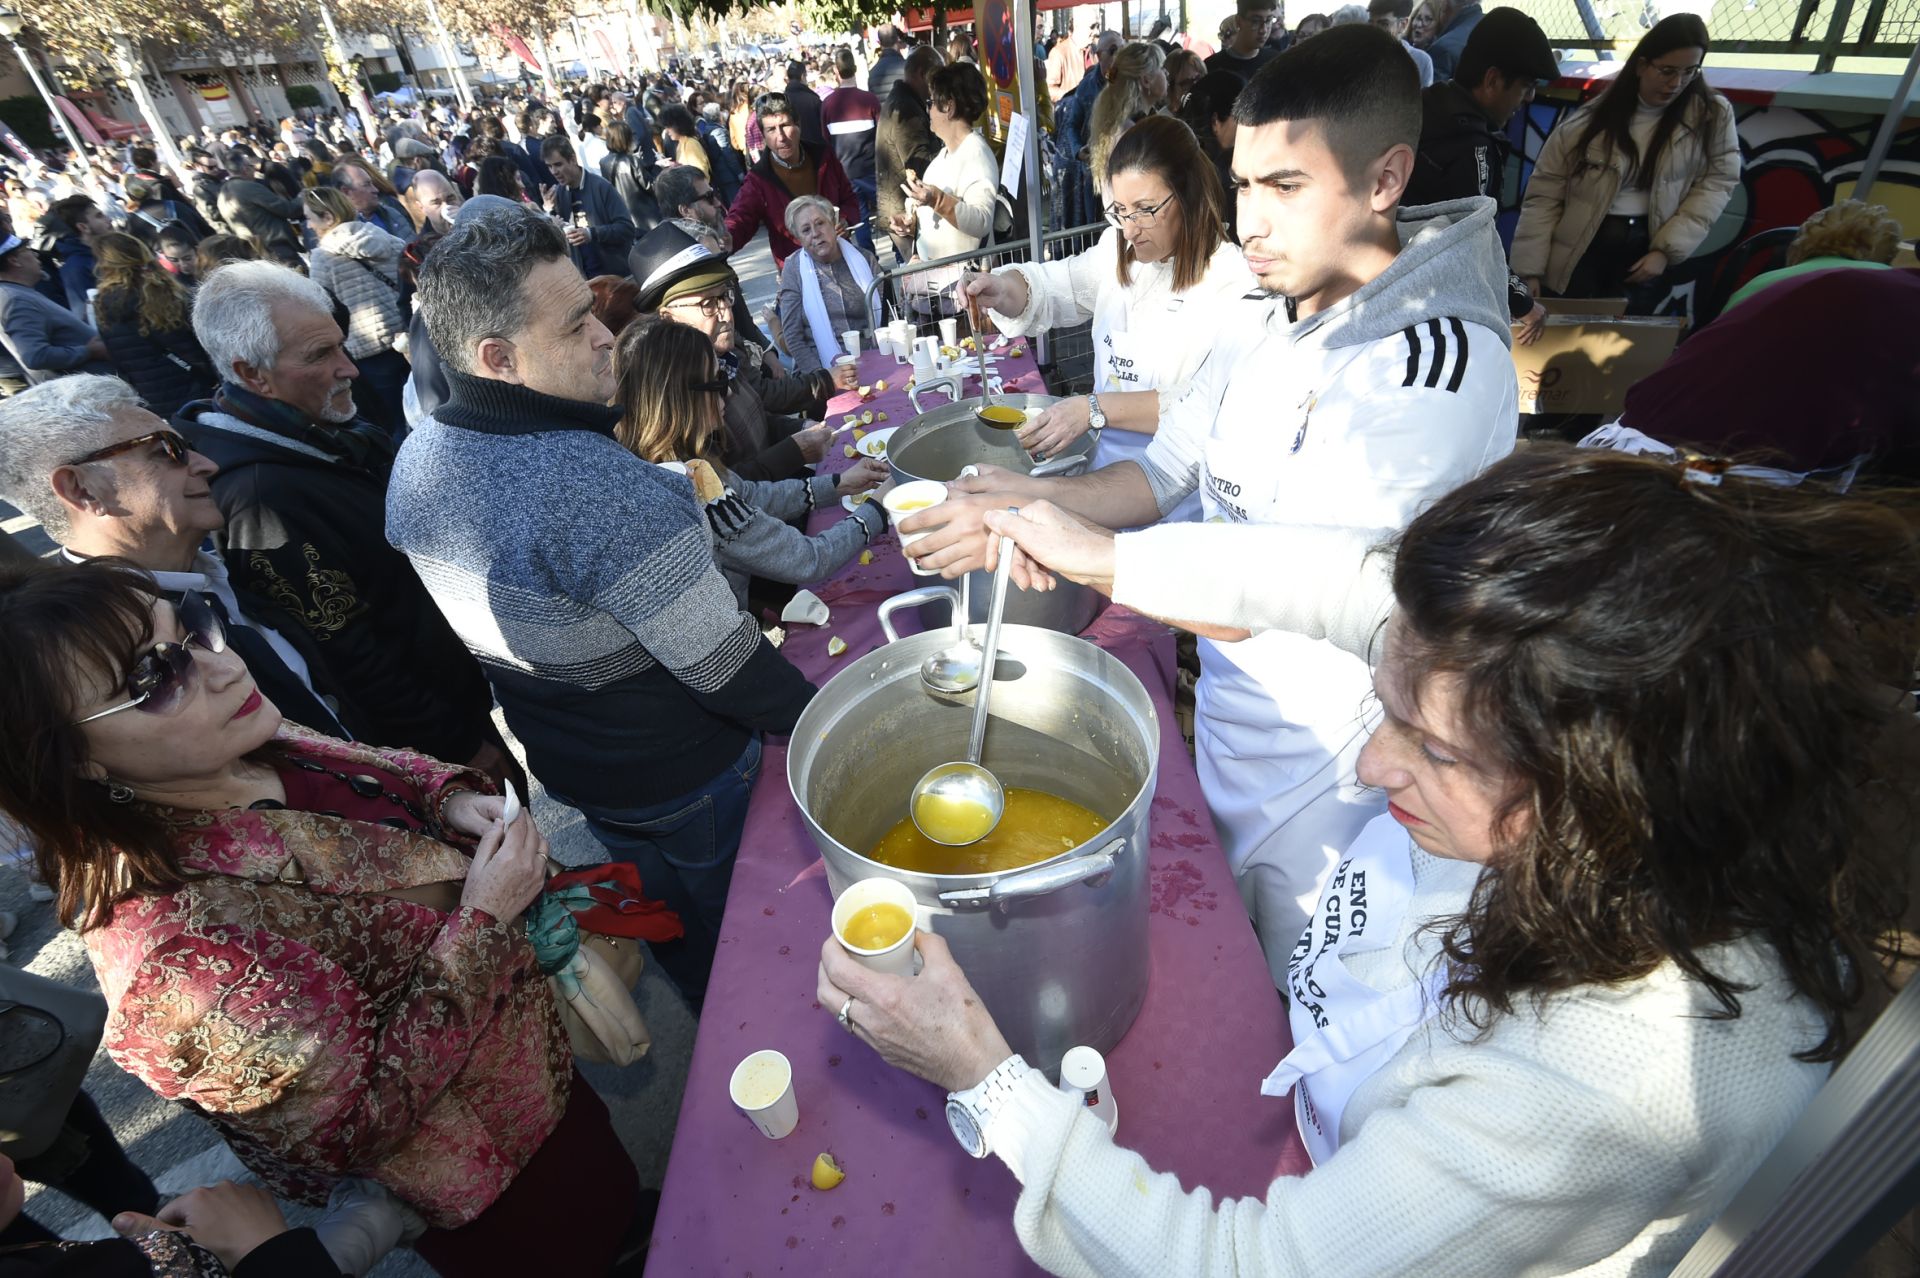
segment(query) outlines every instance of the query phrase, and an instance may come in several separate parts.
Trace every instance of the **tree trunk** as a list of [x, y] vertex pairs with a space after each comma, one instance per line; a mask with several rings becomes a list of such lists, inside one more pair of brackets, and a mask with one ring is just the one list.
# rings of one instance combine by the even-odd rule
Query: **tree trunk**
[[143, 52], [131, 36], [119, 36], [114, 39], [115, 63], [134, 98], [139, 112], [154, 136], [158, 157], [173, 173], [182, 190], [191, 190], [192, 176], [170, 130], [161, 116], [144, 82], [145, 62]]

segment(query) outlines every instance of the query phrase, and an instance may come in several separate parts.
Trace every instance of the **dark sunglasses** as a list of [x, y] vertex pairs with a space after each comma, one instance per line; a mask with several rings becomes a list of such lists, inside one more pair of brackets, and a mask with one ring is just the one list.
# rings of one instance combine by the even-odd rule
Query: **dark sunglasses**
[[724, 393], [728, 388], [729, 382], [724, 377], [711, 380], [694, 381], [689, 383], [689, 388], [697, 392]]
[[185, 637], [183, 643], [161, 642], [135, 661], [124, 684], [129, 700], [75, 721], [76, 727], [134, 707], [153, 714], [165, 714], [178, 704], [185, 689], [187, 676], [195, 661], [190, 648], [197, 647], [214, 654], [226, 651], [226, 628], [205, 595], [196, 592], [186, 594], [176, 608], [178, 620]]
[[186, 464], [191, 449], [187, 440], [175, 431], [164, 429], [156, 431], [97, 450], [82, 457], [69, 464], [76, 465], [110, 459], [142, 448], [150, 444], [158, 444], [167, 461], [177, 465]]

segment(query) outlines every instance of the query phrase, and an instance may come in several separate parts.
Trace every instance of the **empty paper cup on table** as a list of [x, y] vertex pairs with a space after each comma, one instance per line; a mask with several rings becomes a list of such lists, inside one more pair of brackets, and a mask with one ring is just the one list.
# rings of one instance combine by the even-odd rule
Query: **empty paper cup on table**
[[940, 365], [939, 340], [934, 337], [920, 337], [913, 342], [912, 361], [916, 374], [929, 375], [938, 370]]
[[873, 877], [854, 882], [835, 902], [831, 917], [832, 931], [839, 944], [858, 962], [872, 970], [895, 975], [912, 975], [915, 969], [916, 946], [914, 938], [918, 920], [917, 903], [911, 890], [895, 879]]
[[958, 346], [958, 326], [957, 317], [947, 317], [939, 321], [939, 333], [942, 346], [953, 347]]
[[770, 1048], [751, 1053], [736, 1066], [729, 1083], [729, 1093], [733, 1102], [767, 1138], [778, 1140], [790, 1135], [797, 1125], [798, 1113], [790, 1063], [782, 1053]]
[[861, 330], [848, 330], [840, 334], [840, 342], [842, 350], [848, 355], [857, 356], [861, 348]]
[[830, 613], [828, 607], [816, 594], [809, 590], [802, 589], [797, 592], [782, 610], [781, 622], [820, 625], [829, 621]]
[[911, 360], [915, 336], [911, 322], [904, 320], [897, 320], [888, 325], [897, 357], [903, 363]]
[[[915, 480], [896, 486], [884, 496], [882, 504], [897, 531], [901, 520], [920, 511], [944, 502], [947, 496], [946, 485], [936, 480]], [[907, 547], [927, 534], [925, 530], [912, 533], [900, 531], [899, 536], [903, 554]], [[911, 569], [916, 575], [937, 576], [939, 570], [921, 567], [909, 554], [908, 561]]]

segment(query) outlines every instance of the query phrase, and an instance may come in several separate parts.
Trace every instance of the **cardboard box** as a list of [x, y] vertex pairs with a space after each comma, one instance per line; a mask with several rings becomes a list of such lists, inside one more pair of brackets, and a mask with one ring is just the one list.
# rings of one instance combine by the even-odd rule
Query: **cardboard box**
[[1686, 325], [1681, 317], [1605, 317], [1550, 314], [1540, 339], [1530, 346], [1514, 345], [1513, 352], [1521, 413], [1597, 413], [1610, 420], [1621, 412], [1628, 388], [1662, 364], [1673, 351]]
[[1572, 315], [1606, 317], [1626, 315], [1627, 300], [1623, 297], [1613, 298], [1541, 298], [1537, 299], [1550, 315]]

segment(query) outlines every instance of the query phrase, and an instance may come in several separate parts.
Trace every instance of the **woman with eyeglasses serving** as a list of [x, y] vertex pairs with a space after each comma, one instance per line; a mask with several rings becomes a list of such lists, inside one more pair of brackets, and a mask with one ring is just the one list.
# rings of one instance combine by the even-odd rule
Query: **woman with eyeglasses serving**
[[1697, 16], [1682, 13], [1663, 18], [1640, 41], [1606, 92], [1562, 120], [1549, 136], [1527, 185], [1510, 257], [1512, 270], [1540, 297], [1543, 284], [1554, 297], [1627, 297], [1629, 314], [1652, 314], [1667, 295], [1666, 272], [1699, 247], [1728, 203], [1741, 175], [1739, 145], [1732, 106], [1706, 83], [1700, 71], [1709, 47], [1707, 28]]
[[[1056, 453], [1090, 430], [1096, 431], [1095, 467], [1140, 456], [1157, 428], [1162, 408], [1176, 399], [1207, 356], [1223, 305], [1258, 287], [1223, 223], [1225, 198], [1214, 169], [1185, 124], [1169, 116], [1151, 116], [1132, 126], [1112, 148], [1107, 183], [1113, 197], [1105, 212], [1111, 227], [1093, 247], [1064, 260], [1017, 264], [962, 278], [962, 295], [988, 307], [1001, 332], [1021, 336], [1091, 321], [1095, 360], [1093, 393], [1063, 401], [1030, 418], [1019, 434], [1021, 445], [1044, 456]], [[1175, 520], [1199, 518], [1197, 495], [1166, 517]]]
[[406, 1203], [430, 1226], [413, 1246], [442, 1274], [607, 1272], [636, 1208], [638, 1178], [598, 1098], [573, 1067], [570, 1042], [520, 917], [546, 883], [548, 844], [525, 814], [508, 827], [485, 775], [408, 752], [355, 745], [288, 726], [231, 649], [216, 611], [198, 594], [172, 605], [118, 560], [0, 570], [0, 722], [11, 745], [0, 757], [0, 809], [28, 834], [64, 925], [79, 929], [112, 1009], [105, 1045], [115, 1062], [155, 1091], [208, 1117], [250, 1169], [280, 1197], [319, 1205], [342, 1177], [374, 1179]]

